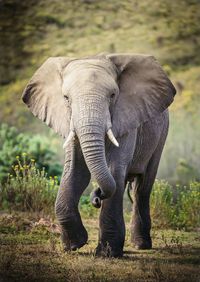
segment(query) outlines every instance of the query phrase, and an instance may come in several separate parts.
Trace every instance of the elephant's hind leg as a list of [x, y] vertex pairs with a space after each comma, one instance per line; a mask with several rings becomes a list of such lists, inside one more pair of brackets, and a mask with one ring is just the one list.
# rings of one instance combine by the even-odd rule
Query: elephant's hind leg
[[67, 152], [67, 157], [60, 186], [57, 197], [56, 202], [55, 208], [57, 217], [61, 227], [61, 236], [65, 250], [75, 250], [82, 247], [86, 243], [88, 239], [88, 235], [86, 230], [82, 222], [78, 208], [79, 199], [85, 189], [89, 183], [90, 179], [90, 174], [86, 166], [81, 152], [77, 146]]
[[144, 173], [135, 177], [135, 183], [132, 184], [134, 193], [133, 208], [133, 214], [131, 230], [131, 239], [137, 249], [152, 249], [152, 243], [150, 233], [151, 228], [150, 205], [149, 200], [150, 202], [150, 195], [155, 179], [160, 159], [162, 151], [164, 144], [163, 140], [157, 147], [150, 160]]
[[151, 225], [150, 211], [149, 204], [149, 199], [151, 190], [154, 180], [155, 179], [151, 179], [151, 184], [145, 175], [140, 175], [142, 176], [137, 176], [135, 180], [134, 192], [133, 209], [133, 213], [131, 229], [131, 240], [134, 244], [137, 249], [151, 249], [152, 245], [150, 233]]

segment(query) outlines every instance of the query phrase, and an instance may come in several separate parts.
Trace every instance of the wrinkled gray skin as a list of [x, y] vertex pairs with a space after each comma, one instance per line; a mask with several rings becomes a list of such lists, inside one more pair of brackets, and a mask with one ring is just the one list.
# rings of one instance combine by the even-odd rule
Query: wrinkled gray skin
[[[158, 63], [152, 56], [132, 54], [109, 54], [80, 59], [72, 59], [64, 57], [50, 58], [44, 63], [34, 75], [23, 93], [23, 100], [28, 106], [33, 114], [45, 122], [66, 139], [70, 131], [76, 135], [67, 144], [65, 150], [65, 163], [61, 182], [55, 206], [56, 214], [62, 229], [62, 238], [65, 250], [75, 250], [83, 246], [88, 240], [87, 232], [82, 223], [78, 208], [79, 198], [89, 183], [91, 176], [96, 180], [100, 187], [92, 193], [91, 198], [92, 204], [98, 208], [101, 204], [99, 240], [96, 251], [96, 255], [102, 255], [118, 257], [122, 256], [125, 236], [125, 227], [123, 215], [123, 197], [125, 186], [128, 181], [132, 182], [134, 193], [133, 215], [131, 231], [132, 241], [138, 249], [148, 249], [152, 247], [150, 233], [151, 223], [149, 207], [149, 198], [168, 130], [168, 113], [167, 108], [171, 103], [175, 94], [175, 89]], [[111, 128], [119, 144], [119, 148], [112, 144], [105, 133]]]

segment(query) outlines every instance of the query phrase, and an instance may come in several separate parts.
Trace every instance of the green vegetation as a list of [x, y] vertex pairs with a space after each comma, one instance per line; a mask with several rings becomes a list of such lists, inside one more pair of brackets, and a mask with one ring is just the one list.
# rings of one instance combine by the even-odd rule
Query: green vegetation
[[56, 142], [54, 142], [54, 138], [52, 135], [50, 140], [47, 136], [41, 136], [38, 134], [34, 135], [34, 136], [28, 133], [19, 133], [15, 127], [10, 127], [6, 124], [2, 124], [0, 127], [0, 182], [5, 182], [7, 178], [8, 174], [13, 172], [13, 166], [18, 164], [17, 158], [24, 153], [28, 152], [28, 158], [37, 160], [37, 165], [39, 169], [45, 168], [46, 173], [50, 176], [60, 176], [62, 171], [62, 167], [60, 163], [56, 160]]
[[[23, 153], [21, 157], [17, 156], [16, 159], [17, 164], [13, 166], [13, 174], [9, 174], [7, 181], [2, 185], [0, 197], [0, 208], [4, 210], [11, 210], [31, 212], [36, 212], [48, 215], [54, 216], [54, 205], [58, 188], [58, 180], [56, 176], [48, 178], [44, 168], [40, 170], [33, 159], [29, 160], [26, 153]], [[195, 229], [200, 226], [200, 217], [199, 213], [200, 203], [200, 182], [193, 182], [188, 186], [179, 186], [173, 187], [166, 182], [162, 181], [156, 181], [151, 196], [151, 209], [154, 227], [157, 228], [163, 228], [182, 229], [186, 230]], [[96, 216], [98, 212], [90, 203], [90, 197], [88, 194], [84, 194], [80, 200], [80, 209], [85, 218], [90, 218]], [[130, 209], [126, 209], [127, 213], [126, 218], [130, 218]], [[127, 206], [127, 199], [125, 202], [125, 206]]]
[[154, 185], [153, 190], [151, 196], [151, 211], [153, 219], [153, 224], [157, 227], [164, 228], [183, 229], [188, 230], [188, 229], [200, 227], [200, 216], [199, 212], [200, 204], [200, 182], [192, 182], [187, 186], [183, 186], [177, 185], [176, 187], [172, 187], [169, 183], [162, 181], [156, 181]]
[[90, 200], [90, 196], [88, 195], [82, 195], [80, 199], [79, 206], [80, 210], [84, 217], [85, 218], [90, 218], [96, 216], [98, 212], [98, 209], [95, 209], [91, 204]]
[[57, 177], [48, 179], [46, 174], [44, 168], [41, 170], [37, 169], [34, 159], [31, 159], [29, 162], [27, 159], [27, 154], [23, 152], [21, 160], [19, 156], [16, 157], [18, 163], [13, 167], [14, 175], [9, 174], [7, 181], [2, 187], [0, 199], [0, 207], [4, 209], [11, 209], [23, 211], [42, 212], [48, 213], [52, 212], [52, 208], [53, 208], [58, 189], [58, 182]]

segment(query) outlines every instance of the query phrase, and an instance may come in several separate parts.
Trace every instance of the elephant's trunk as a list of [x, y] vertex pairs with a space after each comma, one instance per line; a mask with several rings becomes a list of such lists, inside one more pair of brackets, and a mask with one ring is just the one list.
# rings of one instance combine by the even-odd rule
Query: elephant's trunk
[[[96, 125], [93, 124], [88, 126], [87, 125], [82, 127], [77, 130], [77, 135], [78, 135], [81, 147], [86, 163], [91, 174], [96, 180], [102, 191], [101, 199], [109, 198], [115, 192], [116, 186], [115, 182], [109, 170], [106, 162], [105, 153], [105, 133], [103, 134], [100, 129], [101, 126], [96, 124]], [[91, 129], [92, 126], [92, 131]]]
[[97, 105], [92, 101], [87, 101], [87, 103], [83, 103], [80, 105], [81, 109], [79, 112], [79, 118], [75, 122], [75, 130], [80, 142], [80, 144], [86, 163], [91, 174], [96, 180], [101, 189], [101, 193], [100, 198], [105, 199], [111, 197], [115, 191], [116, 187], [115, 181], [108, 168], [105, 155], [105, 137], [107, 122], [105, 118], [108, 115], [105, 112], [105, 106], [97, 104]]

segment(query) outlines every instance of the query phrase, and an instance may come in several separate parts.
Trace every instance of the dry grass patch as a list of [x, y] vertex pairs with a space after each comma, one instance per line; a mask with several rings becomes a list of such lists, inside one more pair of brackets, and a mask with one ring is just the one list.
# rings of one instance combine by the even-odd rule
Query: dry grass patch
[[[63, 253], [58, 233], [51, 230], [49, 226], [34, 224], [39, 219], [32, 216], [28, 218], [26, 214], [19, 214], [12, 217], [7, 215], [1, 216], [0, 229], [0, 273], [1, 281], [105, 281], [197, 281], [200, 277], [198, 271], [200, 242], [196, 232], [187, 232], [167, 230], [156, 230], [152, 232], [154, 245], [154, 249], [147, 251], [136, 251], [132, 246], [130, 242], [130, 235], [127, 229], [127, 236], [124, 255], [123, 259], [103, 259], [94, 257], [94, 249], [97, 243], [98, 224], [96, 219], [85, 219], [85, 223], [86, 227], [89, 232], [89, 239], [88, 244], [78, 251], [71, 253]], [[126, 227], [129, 228], [129, 223]]]

